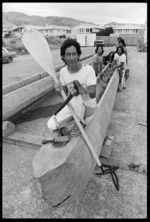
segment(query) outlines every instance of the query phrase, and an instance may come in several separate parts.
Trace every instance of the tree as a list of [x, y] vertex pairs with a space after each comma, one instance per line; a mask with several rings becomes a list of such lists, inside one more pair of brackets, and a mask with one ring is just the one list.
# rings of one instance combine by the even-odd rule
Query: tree
[[109, 27], [105, 29], [110, 33], [108, 34], [111, 34], [113, 33], [113, 31], [112, 27]]

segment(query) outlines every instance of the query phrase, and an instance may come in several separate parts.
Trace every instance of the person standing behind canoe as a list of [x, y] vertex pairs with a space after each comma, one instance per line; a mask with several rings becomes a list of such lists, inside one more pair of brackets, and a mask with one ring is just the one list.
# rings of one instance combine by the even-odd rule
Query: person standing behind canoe
[[126, 45], [124, 39], [121, 39], [119, 42], [118, 46], [122, 46], [124, 49], [126, 57], [126, 65], [127, 63], [127, 52]]
[[[119, 72], [120, 77], [119, 84], [119, 89], [117, 90], [121, 91], [123, 89], [121, 88], [126, 88], [125, 83], [124, 77], [126, 66], [126, 57], [124, 49], [122, 46], [118, 46], [115, 54], [113, 63], [112, 64], [113, 70], [115, 70], [117, 68]], [[123, 82], [122, 80], [123, 77]], [[116, 62], [116, 66], [115, 64]]]
[[116, 48], [117, 51], [117, 48], [119, 45], [120, 40], [122, 40], [121, 36], [120, 38], [119, 36], [117, 39]]
[[[79, 62], [79, 59], [81, 54], [81, 50], [80, 45], [76, 40], [69, 38], [64, 41], [62, 47], [61, 45], [60, 51], [61, 59], [65, 62], [66, 66], [60, 70], [60, 83], [55, 85], [55, 89], [60, 92], [62, 88], [67, 96], [68, 96], [70, 92], [73, 96], [73, 97], [70, 102], [76, 114], [81, 122], [86, 124], [89, 119], [85, 119], [84, 115], [86, 111], [84, 102], [83, 102], [82, 98], [74, 88], [74, 86], [73, 81], [78, 80], [79, 82], [84, 88], [90, 97], [90, 101], [92, 105], [92, 106], [95, 110], [97, 107], [96, 98], [96, 78], [95, 73], [92, 67], [89, 65]], [[59, 124], [59, 127], [61, 127], [62, 123], [66, 122], [72, 118], [73, 119], [70, 111], [68, 107], [66, 105], [56, 116], [57, 120]], [[58, 128], [55, 121], [53, 115], [48, 122], [47, 125], [51, 132], [54, 130], [58, 129]]]
[[95, 54], [92, 58], [92, 66], [95, 71], [96, 77], [102, 72], [103, 66], [103, 56], [102, 56], [104, 52], [103, 47], [101, 46], [97, 46], [97, 48], [95, 50]]
[[104, 56], [103, 57], [103, 65], [106, 66], [109, 62], [111, 64], [113, 61], [115, 53], [115, 51], [111, 51], [108, 55]]

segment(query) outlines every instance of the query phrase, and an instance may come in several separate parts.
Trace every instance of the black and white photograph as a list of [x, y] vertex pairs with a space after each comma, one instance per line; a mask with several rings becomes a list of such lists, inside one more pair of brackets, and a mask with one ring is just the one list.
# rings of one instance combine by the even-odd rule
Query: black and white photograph
[[2, 2], [2, 9], [2, 219], [11, 219], [148, 219], [147, 204], [147, 87], [147, 18], [148, 4], [143, 2]]

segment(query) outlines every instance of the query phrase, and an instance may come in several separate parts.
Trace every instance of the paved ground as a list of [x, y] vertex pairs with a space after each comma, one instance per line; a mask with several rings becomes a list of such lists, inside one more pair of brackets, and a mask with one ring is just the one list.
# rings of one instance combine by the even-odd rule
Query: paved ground
[[[147, 218], [147, 175], [121, 169], [117, 170], [120, 186], [120, 190], [116, 191], [109, 175], [104, 175], [99, 178], [93, 175], [86, 187], [79, 196], [69, 205], [55, 209], [51, 208], [42, 200], [37, 197], [32, 179], [33, 175], [32, 164], [33, 157], [37, 151], [30, 148], [26, 148], [4, 144], [3, 145], [3, 218], [112, 218]], [[146, 165], [147, 153], [147, 137], [146, 139], [147, 129], [145, 126], [138, 125], [138, 122], [145, 122], [147, 118], [147, 52], [137, 52], [135, 48], [130, 47], [128, 48], [129, 60], [130, 78], [127, 83], [127, 89], [117, 93], [115, 104], [107, 134], [115, 136], [114, 137], [113, 151], [119, 151], [125, 154], [138, 155], [141, 157], [141, 161]], [[16, 126], [18, 131], [28, 133], [35, 135], [45, 135], [49, 134], [46, 124], [49, 118], [57, 107], [59, 106], [62, 100], [52, 92], [45, 98], [29, 109], [22, 119], [18, 119]]]

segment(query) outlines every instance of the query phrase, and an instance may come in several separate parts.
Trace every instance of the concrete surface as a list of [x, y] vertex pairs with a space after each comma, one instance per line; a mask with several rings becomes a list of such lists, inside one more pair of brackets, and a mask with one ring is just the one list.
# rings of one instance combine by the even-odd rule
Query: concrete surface
[[[37, 151], [30, 148], [25, 148], [13, 145], [3, 144], [3, 169], [2, 173], [3, 179], [3, 212], [3, 218], [99, 218], [110, 219], [119, 218], [124, 219], [147, 218], [147, 175], [135, 172], [120, 169], [116, 172], [118, 176], [120, 185], [120, 190], [116, 191], [110, 175], [96, 176], [92, 176], [86, 187], [76, 199], [69, 205], [55, 209], [48, 206], [43, 200], [38, 198], [32, 178], [33, 177], [32, 162], [33, 157]], [[146, 85], [147, 81], [147, 52], [137, 52], [134, 47], [128, 47], [130, 77], [127, 83], [127, 88], [117, 94], [111, 121], [108, 130], [107, 134], [114, 136], [113, 150], [122, 152], [126, 154], [137, 155], [141, 156], [141, 160], [146, 164], [147, 156], [147, 127], [138, 124], [138, 122], [146, 122], [147, 116], [147, 89]], [[16, 131], [42, 136], [48, 136], [49, 134], [46, 124], [49, 118], [58, 107], [62, 101], [61, 97], [57, 96], [57, 93], [52, 92], [31, 107], [27, 109], [23, 117], [14, 121], [16, 125]]]

